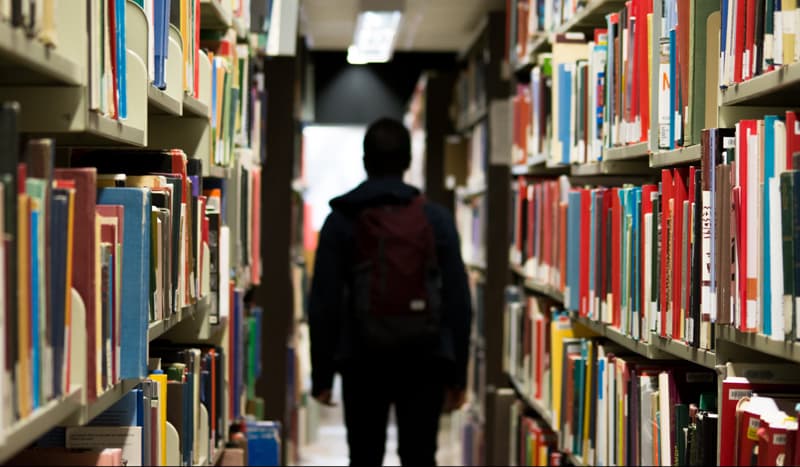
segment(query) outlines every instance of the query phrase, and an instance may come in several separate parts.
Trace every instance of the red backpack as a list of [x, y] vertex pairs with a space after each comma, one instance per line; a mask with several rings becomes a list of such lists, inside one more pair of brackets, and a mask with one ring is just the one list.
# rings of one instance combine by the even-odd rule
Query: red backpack
[[425, 199], [419, 195], [407, 204], [390, 204], [367, 208], [360, 212], [355, 225], [355, 257], [354, 266], [353, 303], [362, 340], [368, 350], [379, 351], [401, 351], [408, 348], [422, 350], [435, 347], [439, 339], [442, 301], [440, 268], [437, 259], [434, 231], [424, 211]]

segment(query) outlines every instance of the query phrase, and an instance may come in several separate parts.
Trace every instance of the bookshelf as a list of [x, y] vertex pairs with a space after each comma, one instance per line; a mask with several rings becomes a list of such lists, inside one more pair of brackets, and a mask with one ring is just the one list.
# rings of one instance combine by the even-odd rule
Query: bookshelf
[[[115, 311], [109, 303], [98, 302], [91, 315], [75, 281], [67, 291], [71, 315], [65, 325], [70, 331], [63, 349], [39, 349], [43, 343], [29, 343], [35, 359], [37, 352], [63, 353], [69, 385], [56, 386], [49, 395], [51, 382], [60, 372], [48, 368], [34, 370], [33, 385], [40, 385], [29, 390], [42, 400], [18, 410], [23, 416], [8, 413], [25, 403], [11, 397], [9, 383], [21, 389], [23, 375], [3, 373], [3, 378], [12, 381], [3, 386], [4, 420], [0, 420], [0, 462], [7, 462], [26, 449], [35, 449], [41, 438], [56, 428], [89, 426], [98, 416], [152, 381], [149, 377], [122, 377], [125, 365], [138, 366], [146, 376], [149, 368], [148, 357], [164, 352], [165, 343], [183, 346], [181, 351], [202, 346], [204, 352], [210, 347], [238, 356], [237, 346], [244, 345], [245, 333], [252, 343], [261, 331], [256, 306], [243, 303], [245, 291], [260, 284], [260, 270], [256, 265], [262, 259], [253, 253], [253, 243], [261, 241], [250, 223], [250, 209], [257, 205], [252, 198], [261, 195], [252, 182], [260, 178], [260, 160], [251, 151], [261, 152], [259, 146], [251, 147], [251, 142], [262, 138], [251, 138], [249, 121], [231, 130], [231, 160], [214, 164], [210, 119], [211, 104], [217, 92], [211, 89], [212, 64], [206, 52], [197, 52], [197, 87], [192, 91], [182, 85], [186, 69], [182, 60], [185, 48], [182, 37], [201, 36], [189, 21], [183, 34], [178, 26], [163, 23], [168, 57], [164, 64], [165, 88], [159, 89], [153, 86], [147, 47], [153, 23], [137, 2], [129, 0], [117, 4], [124, 5], [126, 39], [114, 57], [124, 56], [126, 87], [103, 89], [110, 92], [103, 98], [115, 101], [122, 91], [127, 95], [127, 117], [121, 119], [92, 99], [97, 77], [91, 73], [92, 24], [103, 24], [98, 11], [89, 9], [101, 2], [36, 1], [36, 8], [50, 2], [55, 20], [52, 32], [41, 28], [34, 32], [13, 25], [0, 13], [0, 102], [17, 101], [19, 110], [14, 116], [14, 125], [2, 127], [4, 142], [19, 140], [30, 145], [33, 138], [50, 138], [56, 168], [74, 167], [81, 165], [75, 159], [98, 150], [113, 164], [119, 156], [120, 172], [127, 162], [122, 159], [143, 148], [164, 157], [164, 150], [184, 149], [181, 161], [184, 171], [180, 179], [193, 197], [181, 199], [184, 226], [174, 239], [176, 243], [171, 251], [183, 250], [185, 262], [175, 262], [176, 278], [187, 283], [180, 285], [167, 278], [168, 273], [161, 277], [170, 288], [160, 291], [183, 300], [160, 310], [165, 318], [150, 323], [146, 315], [140, 328], [136, 321], [136, 339], [143, 337], [143, 342], [134, 346], [133, 322], [129, 322], [133, 308], [128, 309], [129, 298], [139, 300], [127, 291], [141, 290], [145, 296], [153, 282], [140, 283], [140, 276], [128, 277], [123, 261], [115, 264], [119, 267], [118, 285], [108, 282], [97, 286], [98, 299], [114, 294], [116, 303], [121, 303]], [[230, 281], [225, 278], [221, 284], [225, 295], [233, 298], [223, 311], [231, 316], [219, 316], [222, 300], [212, 289], [210, 276], [203, 276], [202, 268], [211, 265], [208, 253], [220, 255], [220, 245], [202, 237], [203, 222], [217, 213], [219, 223], [214, 234], [224, 227], [229, 233]], [[225, 7], [231, 2], [203, 0], [199, 26], [202, 30], [227, 31], [235, 25], [234, 37], [247, 38], [250, 25]], [[217, 465], [228, 439], [228, 430], [251, 409], [244, 404], [229, 412], [220, 401], [219, 445], [194, 459], [193, 465]], [[230, 189], [226, 217], [204, 203], [218, 194], [204, 198], [202, 189], [191, 192], [189, 177], [193, 177], [193, 183], [202, 183], [204, 174], [224, 180], [226, 190]], [[238, 390], [244, 402], [257, 382], [255, 373], [219, 375], [220, 387], [214, 382], [220, 398]], [[63, 175], [32, 174], [24, 150], [17, 154], [17, 148], [4, 154], [3, 174], [19, 162], [28, 164], [27, 174], [23, 171], [24, 182], [30, 183], [31, 178], [64, 181]], [[242, 70], [259, 72], [254, 62], [263, 60], [245, 45], [241, 55], [216, 53], [217, 60], [242, 59]], [[217, 110], [225, 107], [232, 116], [250, 106], [250, 80], [244, 80], [245, 103], [217, 99]], [[198, 400], [198, 418], [195, 427], [200, 433], [210, 434], [207, 418], [212, 415]], [[35, 262], [49, 282], [51, 269], [58, 272], [48, 257], [31, 254], [31, 264]], [[103, 341], [94, 350], [89, 347], [91, 326], [102, 327]], [[110, 262], [96, 268], [98, 285], [100, 281], [111, 281]], [[103, 236], [104, 243], [117, 247], [114, 257], [127, 250], [125, 242], [112, 242]], [[90, 371], [104, 373], [94, 396]], [[171, 214], [174, 204], [151, 205], [159, 211]], [[159, 246], [173, 243], [173, 238], [164, 234], [158, 239]], [[29, 320], [25, 326], [33, 333], [45, 332], [43, 329], [29, 329], [38, 325]], [[125, 231], [126, 241], [136, 241], [135, 230]], [[198, 452], [208, 449], [201, 438], [193, 449]], [[157, 269], [152, 256], [142, 268]], [[141, 361], [125, 362], [128, 355], [141, 355]], [[45, 35], [52, 33], [54, 43], [45, 46]], [[83, 255], [75, 255], [74, 264], [86, 261]], [[48, 223], [41, 231], [51, 236], [52, 228]], [[240, 187], [245, 179], [249, 185], [249, 193]], [[109, 322], [121, 326], [115, 335]], [[263, 89], [252, 89], [263, 100]], [[147, 233], [147, 238], [157, 238], [155, 230]], [[183, 235], [192, 235], [196, 243], [189, 242]], [[104, 70], [110, 74], [123, 72], [115, 69]], [[88, 203], [75, 203], [76, 211]], [[3, 114], [7, 125], [12, 114]], [[161, 316], [149, 304], [149, 312]], [[40, 313], [51, 313], [53, 310], [41, 308]], [[160, 262], [169, 255], [161, 251]], [[246, 399], [257, 407], [257, 399]], [[29, 234], [42, 241], [34, 230]], [[92, 212], [93, 217], [109, 215]], [[172, 184], [170, 193], [179, 193]], [[99, 362], [92, 371], [92, 360]], [[180, 171], [173, 165], [170, 173]], [[121, 365], [111, 360], [121, 358]], [[42, 356], [42, 367], [48, 364]], [[197, 159], [202, 161], [202, 174]], [[252, 120], [260, 122], [260, 114]], [[231, 395], [231, 401], [241, 399]]]
[[[775, 228], [795, 202], [797, 193], [776, 197], [775, 185], [761, 190], [782, 173], [797, 171], [797, 151], [800, 66], [792, 57], [781, 65], [757, 64], [749, 77], [746, 66], [738, 83], [724, 83], [732, 69], [720, 63], [718, 4], [697, 2], [680, 22], [690, 20], [693, 45], [668, 44], [663, 30], [646, 26], [645, 35], [620, 37], [633, 8], [659, 21], [680, 2], [589, 2], [583, 9], [564, 12], [568, 20], [547, 31], [529, 31], [541, 22], [541, 8], [565, 8], [557, 4], [518, 0], [509, 3], [508, 59], [517, 89], [513, 112], [515, 147], [510, 165], [512, 210], [510, 284], [521, 292], [509, 292], [505, 313], [518, 331], [505, 333], [503, 345], [517, 375], [528, 372], [534, 350], [525, 333], [551, 333], [551, 320], [575, 333], [564, 338], [564, 353], [574, 338], [584, 345], [608, 345], [637, 362], [668, 369], [689, 368], [712, 379], [719, 395], [728, 376], [740, 376], [735, 367], [757, 361], [766, 368], [784, 364], [788, 373], [799, 370], [800, 345], [792, 336], [795, 322], [781, 312], [786, 295], [797, 295], [776, 287], [775, 272], [788, 264], [774, 263], [778, 249], [786, 250], [787, 233], [776, 236]], [[725, 192], [744, 189], [741, 181], [727, 181], [731, 177], [744, 177], [741, 163], [732, 168], [734, 153], [737, 160], [757, 161], [746, 175], [766, 173], [757, 183], [744, 227], [749, 243], [736, 252], [737, 261], [747, 261], [747, 284], [759, 284], [758, 298], [738, 296], [746, 291], [726, 290], [733, 303], [711, 299], [708, 272], [716, 278], [732, 272], [722, 266], [730, 237], [711, 247], [708, 241], [728, 222]], [[576, 456], [563, 446], [564, 435], [553, 424], [558, 407], [533, 399], [525, 390], [527, 382], [509, 375], [509, 383], [521, 402], [559, 436], [551, 453], [560, 453], [562, 462], [598, 464], [595, 451]], [[565, 100], [545, 80], [572, 79], [573, 87], [596, 82], [596, 71], [603, 73], [603, 101], [595, 112], [592, 90], [580, 90]], [[668, 59], [680, 46], [684, 63], [674, 70], [683, 88], [663, 90], [664, 74], [650, 58]], [[542, 171], [541, 160], [569, 160], [565, 191], [546, 184], [560, 174]], [[624, 41], [630, 48], [625, 60], [638, 63], [626, 70], [597, 59]], [[699, 411], [714, 417], [715, 435], [728, 429], [735, 420], [722, 421], [725, 414], [720, 397]], [[720, 465], [731, 445], [722, 446], [723, 434], [706, 454], [704, 463]], [[571, 36], [557, 55], [558, 33], [585, 32], [585, 50], [578, 50], [578, 36]], [[610, 240], [615, 224], [610, 215], [618, 199], [622, 207], [620, 237]], [[631, 120], [606, 104], [621, 102], [642, 115]], [[645, 200], [682, 203], [683, 210], [665, 210], [661, 204], [644, 208]], [[569, 129], [557, 127], [563, 114], [554, 111], [573, 105]], [[534, 140], [534, 150], [524, 154], [516, 135]], [[572, 347], [570, 358], [583, 363], [594, 357]], [[545, 373], [550, 380], [582, 381], [565, 370], [563, 376]], [[664, 110], [680, 92], [683, 103], [669, 115]], [[602, 121], [596, 128], [584, 124], [574, 113], [584, 111], [587, 119]], [[755, 250], [757, 265], [738, 256]], [[559, 240], [566, 237], [568, 253], [561, 257]], [[722, 60], [743, 60], [729, 50]], [[620, 265], [605, 265], [620, 253]], [[621, 275], [621, 290], [609, 282]], [[756, 37], [757, 47], [774, 45]], [[630, 221], [639, 225], [626, 238]], [[567, 232], [559, 230], [559, 221], [567, 223]], [[528, 231], [515, 225], [523, 220]], [[628, 88], [618, 88], [623, 78]]]

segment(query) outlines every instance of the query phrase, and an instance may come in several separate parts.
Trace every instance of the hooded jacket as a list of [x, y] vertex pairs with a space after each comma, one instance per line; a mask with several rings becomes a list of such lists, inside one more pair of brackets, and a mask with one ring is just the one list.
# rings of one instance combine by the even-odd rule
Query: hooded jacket
[[[366, 181], [345, 195], [333, 199], [330, 203], [332, 209], [320, 232], [308, 307], [311, 343], [312, 377], [312, 396], [332, 387], [334, 374], [343, 364], [367, 358], [358, 349], [358, 340], [350, 323], [353, 314], [348, 310], [345, 298], [354, 255], [354, 220], [363, 207], [387, 204], [405, 204], [420, 195], [420, 191], [397, 178], [373, 178]], [[465, 388], [472, 314], [468, 282], [460, 251], [460, 242], [452, 215], [443, 207], [427, 201], [424, 210], [434, 232], [438, 259], [442, 277], [442, 315], [440, 356], [443, 357], [445, 382], [454, 387]]]

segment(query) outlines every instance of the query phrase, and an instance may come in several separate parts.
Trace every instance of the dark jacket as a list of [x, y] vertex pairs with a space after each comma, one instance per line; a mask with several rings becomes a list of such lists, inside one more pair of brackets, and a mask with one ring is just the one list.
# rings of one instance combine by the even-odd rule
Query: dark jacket
[[[350, 192], [331, 201], [332, 212], [327, 218], [320, 232], [309, 302], [312, 372], [312, 394], [316, 396], [322, 391], [332, 387], [334, 374], [343, 364], [366, 357], [359, 354], [357, 340], [348, 321], [352, 315], [345, 307], [347, 282], [351, 274], [354, 243], [354, 219], [358, 212], [367, 205], [406, 203], [420, 194], [419, 190], [402, 182], [399, 178], [369, 179]], [[445, 378], [450, 385], [463, 388], [466, 384], [466, 379], [471, 323], [471, 305], [468, 282], [460, 251], [460, 243], [452, 215], [442, 206], [429, 202], [425, 206], [425, 213], [434, 230], [438, 256], [443, 282], [443, 315], [441, 353], [445, 361]]]

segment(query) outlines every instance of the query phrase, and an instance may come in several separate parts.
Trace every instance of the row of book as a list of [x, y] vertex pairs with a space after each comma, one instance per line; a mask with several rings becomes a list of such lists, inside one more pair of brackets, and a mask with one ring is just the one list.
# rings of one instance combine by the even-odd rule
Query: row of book
[[510, 263], [524, 270], [525, 276], [540, 284], [563, 290], [566, 284], [567, 272], [566, 256], [567, 222], [567, 197], [571, 188], [567, 176], [562, 176], [555, 180], [520, 177], [512, 184], [512, 200], [513, 214], [511, 218], [511, 228], [512, 242], [510, 254]]
[[[714, 2], [695, 3], [672, 0], [657, 5], [643, 0], [625, 2], [620, 10], [605, 15], [606, 28], [596, 28], [590, 38], [576, 32], [553, 35], [551, 53], [541, 53], [532, 59], [531, 71], [518, 86], [514, 109], [514, 162], [523, 163], [531, 156], [548, 153], [552, 161], [559, 164], [584, 163], [602, 160], [606, 149], [658, 140], [652, 147], [667, 150], [699, 143], [701, 130], [716, 121], [716, 100], [706, 96], [713, 96], [715, 87], [708, 84], [706, 78], [716, 73], [716, 54], [707, 54], [707, 33], [719, 25], [719, 5]], [[653, 53], [653, 43], [658, 44], [658, 56]]]
[[453, 94], [457, 116], [461, 117], [474, 116], [479, 112], [486, 110], [488, 103], [486, 98], [487, 74], [488, 65], [485, 61], [483, 54], [475, 54], [467, 63], [465, 68], [460, 73], [456, 86], [454, 87]]
[[[518, 320], [509, 327], [526, 325], [522, 338], [510, 343], [509, 353], [506, 368], [529, 398], [549, 413], [539, 414], [548, 426], [538, 434], [539, 449], [531, 465], [547, 465], [543, 451], [551, 455], [555, 450], [577, 456], [588, 465], [712, 465], [716, 464], [717, 442], [716, 373], [683, 362], [648, 360], [601, 339], [592, 337], [591, 332], [574, 324], [567, 313], [531, 298], [524, 303], [513, 293], [509, 305], [508, 320]], [[548, 430], [557, 434], [557, 447], [547, 435]], [[525, 452], [523, 444], [518, 451]]]
[[257, 165], [237, 166], [236, 176], [229, 179], [202, 178], [202, 162], [189, 158], [181, 151], [71, 151], [68, 168], [56, 168], [54, 141], [46, 139], [28, 141], [20, 155], [16, 125], [20, 106], [6, 102], [0, 110], [5, 158], [0, 174], [0, 196], [3, 208], [2, 227], [6, 241], [1, 247], [4, 266], [2, 277], [2, 343], [5, 376], [2, 380], [2, 427], [6, 427], [85, 382], [71, 380], [72, 318], [78, 306], [85, 312], [87, 395], [91, 401], [120, 380], [145, 377], [149, 323], [167, 319], [202, 300], [209, 303], [212, 324], [232, 314], [232, 274], [246, 269], [252, 283], [260, 276], [259, 230], [260, 170]]
[[585, 0], [569, 0], [565, 1], [543, 0], [508, 0], [506, 5], [507, 17], [507, 36], [508, 54], [519, 62], [524, 62], [529, 55], [531, 43], [536, 36], [545, 33], [557, 32], [563, 25], [571, 20], [592, 2]]
[[[776, 340], [797, 340], [797, 276], [794, 265], [797, 253], [795, 173], [792, 160], [800, 137], [794, 130], [797, 114], [790, 112], [757, 120], [742, 120], [735, 129], [711, 129], [702, 131], [701, 165], [662, 170], [659, 183], [618, 187], [571, 188], [566, 179], [548, 181], [522, 177], [514, 186], [511, 261], [523, 267], [526, 277], [564, 291], [565, 307], [593, 320], [605, 323], [636, 339], [649, 342], [651, 332], [708, 350], [714, 346], [714, 323], [734, 325], [739, 330], [764, 334]], [[562, 251], [560, 239], [567, 240]]]
[[797, 6], [796, 2], [777, 2], [770, 0], [743, 1], [739, 0], [722, 0], [721, 5], [721, 16], [719, 54], [719, 85], [724, 88], [753, 78], [762, 74], [796, 62], [800, 59], [800, 52], [798, 31]]
[[[44, 435], [29, 448], [10, 461], [11, 465], [26, 465], [31, 459], [44, 458], [53, 460], [57, 454], [60, 463], [82, 458], [84, 449], [98, 453], [107, 448], [121, 448], [123, 465], [133, 466], [150, 465], [205, 465], [216, 457], [231, 439], [230, 431], [237, 424], [247, 423], [247, 419], [255, 421], [259, 404], [253, 393], [255, 382], [260, 375], [261, 308], [245, 306], [243, 289], [234, 291], [236, 306], [227, 336], [216, 345], [189, 346], [160, 341], [151, 345], [147, 377], [131, 391], [123, 395], [114, 405], [85, 425], [59, 427]], [[270, 437], [262, 437], [279, 443], [280, 427], [272, 423]], [[253, 423], [254, 434], [267, 426], [262, 423]], [[256, 465], [277, 465], [277, 455], [270, 462]]]
[[89, 12], [87, 19], [89, 26], [89, 108], [113, 119], [125, 120], [128, 116], [127, 72], [127, 51], [126, 6], [127, 0], [117, 0], [111, 1], [93, 0], [88, 3]]
[[[557, 447], [558, 439], [556, 435], [547, 424], [533, 416], [523, 414], [512, 417], [511, 422], [516, 429], [512, 431], [513, 437], [511, 445], [512, 465], [525, 466], [562, 466], [562, 454]], [[523, 406], [516, 411], [524, 410]]]

